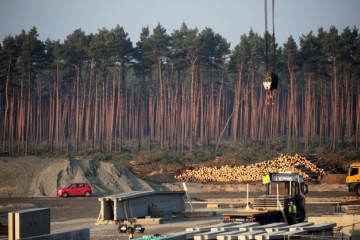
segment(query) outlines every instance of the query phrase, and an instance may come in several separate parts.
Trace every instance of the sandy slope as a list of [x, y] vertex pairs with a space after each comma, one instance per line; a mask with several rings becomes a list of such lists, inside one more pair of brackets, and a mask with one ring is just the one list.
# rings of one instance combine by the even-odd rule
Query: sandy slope
[[[0, 197], [23, 197], [46, 196], [56, 196], [57, 189], [65, 186], [72, 182], [88, 182], [92, 187], [95, 195], [107, 195], [133, 191], [156, 190], [164, 189], [175, 190], [183, 190], [182, 183], [171, 183], [172, 177], [162, 173], [154, 173], [149, 175], [147, 179], [152, 181], [146, 181], [139, 178], [128, 171], [118, 166], [108, 163], [95, 160], [81, 160], [65, 158], [42, 158], [33, 156], [15, 158], [5, 157], [0, 157]], [[341, 174], [331, 174], [322, 179], [320, 184], [311, 184], [310, 189], [312, 191], [343, 192], [346, 197], [345, 175]], [[242, 192], [246, 191], [246, 184], [216, 184], [188, 183], [189, 192]], [[250, 192], [262, 191], [263, 188], [260, 182], [251, 184]], [[165, 182], [169, 182], [166, 184], [161, 184]]]
[[90, 182], [94, 193], [99, 195], [135, 191], [153, 190], [160, 187], [147, 182], [135, 176], [130, 172], [112, 164], [93, 160], [60, 159], [54, 158], [44, 159], [32, 156], [30, 157], [11, 158], [5, 157], [0, 157], [0, 197], [23, 197], [46, 196], [56, 196], [57, 189], [66, 185], [72, 182]]

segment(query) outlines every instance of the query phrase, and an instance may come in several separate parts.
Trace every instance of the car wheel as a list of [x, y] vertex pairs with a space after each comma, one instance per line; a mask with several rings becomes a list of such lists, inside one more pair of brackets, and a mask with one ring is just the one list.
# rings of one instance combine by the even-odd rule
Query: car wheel
[[355, 192], [359, 197], [360, 195], [360, 186], [358, 186], [357, 188], [356, 186]]
[[87, 191], [87, 193], [86, 191], [84, 195], [87, 197], [90, 197], [91, 193]]
[[68, 196], [68, 195], [65, 191], [64, 194], [63, 192], [61, 196], [64, 198], [67, 198]]

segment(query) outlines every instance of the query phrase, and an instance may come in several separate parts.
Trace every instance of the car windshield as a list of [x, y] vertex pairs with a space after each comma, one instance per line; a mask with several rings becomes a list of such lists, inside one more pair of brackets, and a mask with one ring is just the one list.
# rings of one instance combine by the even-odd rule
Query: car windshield
[[66, 188], [71, 188], [73, 184], [71, 184], [73, 183], [69, 184]]

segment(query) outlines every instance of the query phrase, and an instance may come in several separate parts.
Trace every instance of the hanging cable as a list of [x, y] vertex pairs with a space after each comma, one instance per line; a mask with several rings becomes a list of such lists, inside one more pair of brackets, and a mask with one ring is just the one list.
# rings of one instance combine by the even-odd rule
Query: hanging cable
[[265, 18], [265, 60], [266, 72], [268, 72], [268, 25], [267, 18], [268, 20], [267, 13], [267, 0], [264, 0]]
[[269, 70], [269, 58], [268, 54], [269, 50], [269, 41], [268, 39], [270, 34], [268, 33], [267, 18], [268, 13], [267, 12], [267, 0], [264, 0], [265, 16], [265, 65], [266, 71], [263, 83], [263, 85], [266, 91], [266, 102], [269, 103], [273, 102], [274, 99], [273, 90], [277, 89], [278, 83], [278, 77], [276, 73], [275, 74], [276, 66], [276, 59], [275, 30], [275, 24], [274, 15], [275, 9], [274, 4], [274, 0], [272, 0], [272, 36], [273, 42], [272, 40], [273, 49], [272, 47], [273, 57], [273, 65], [271, 73]]
[[275, 9], [274, 4], [274, 0], [272, 0], [272, 20], [273, 34], [272, 32], [273, 38], [273, 72], [277, 71], [276, 70], [276, 49], [275, 42], [276, 44], [275, 33], [275, 24], [274, 20], [275, 12], [274, 14]]

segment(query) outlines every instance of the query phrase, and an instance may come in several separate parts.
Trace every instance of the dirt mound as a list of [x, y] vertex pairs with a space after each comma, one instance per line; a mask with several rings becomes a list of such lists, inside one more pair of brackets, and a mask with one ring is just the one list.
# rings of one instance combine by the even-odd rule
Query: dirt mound
[[346, 174], [329, 174], [325, 176], [321, 179], [321, 183], [334, 184], [344, 184], [346, 183], [345, 179], [346, 181]]
[[175, 183], [176, 181], [176, 179], [172, 176], [168, 174], [160, 172], [151, 172], [146, 178], [146, 179], [155, 183]]
[[[5, 197], [23, 197], [46, 196], [56, 196], [56, 190], [73, 182], [88, 182], [92, 187], [95, 196], [107, 195], [133, 191], [160, 190], [183, 190], [183, 186], [170, 174], [160, 171], [153, 172], [142, 179], [128, 171], [116, 165], [95, 160], [82, 160], [62, 158], [49, 158], [45, 159], [39, 157], [30, 156], [16, 158], [4, 157], [0, 157], [0, 198]], [[323, 177], [320, 182], [309, 187], [313, 191], [345, 191], [345, 174], [328, 174]], [[188, 183], [189, 192], [226, 191], [245, 191], [244, 184], [224, 185], [192, 183]], [[261, 183], [257, 182], [260, 188], [262, 187]]]
[[139, 178], [128, 171], [118, 166], [108, 163], [92, 160], [60, 159], [42, 159], [38, 157], [24, 157], [20, 158], [0, 158], [0, 197], [22, 197], [45, 196], [56, 196], [56, 190], [73, 182], [87, 182], [91, 185], [94, 195], [105, 195], [112, 194], [135, 191], [158, 190], [165, 188], [155, 184], [147, 182]]

